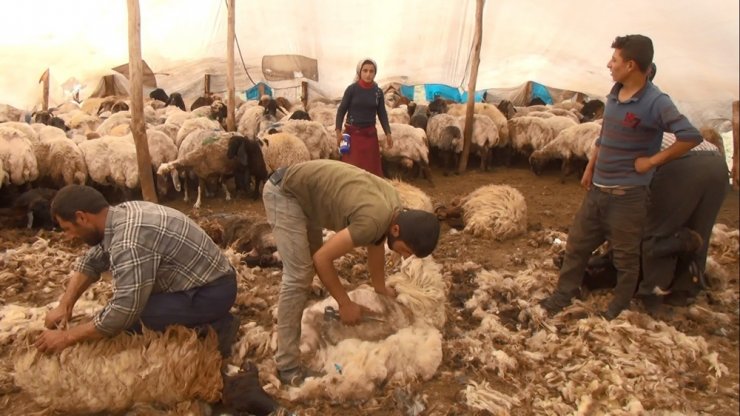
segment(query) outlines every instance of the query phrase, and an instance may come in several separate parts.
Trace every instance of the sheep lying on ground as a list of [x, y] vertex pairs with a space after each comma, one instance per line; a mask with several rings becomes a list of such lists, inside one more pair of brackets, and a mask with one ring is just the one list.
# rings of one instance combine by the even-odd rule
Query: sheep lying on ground
[[381, 156], [385, 162], [399, 162], [405, 168], [409, 170], [416, 166], [420, 168], [422, 175], [433, 185], [431, 170], [429, 167], [429, 151], [426, 134], [422, 129], [405, 124], [395, 124], [390, 124], [393, 140], [393, 146], [389, 148], [387, 145], [385, 133], [380, 128], [378, 131], [378, 136], [381, 148]]
[[[313, 357], [312, 366], [327, 371], [324, 377], [307, 379], [300, 388], [292, 388], [287, 392], [291, 401], [313, 397], [326, 397], [336, 400], [368, 399], [378, 385], [404, 384], [414, 379], [427, 380], [435, 374], [442, 358], [442, 337], [440, 331], [445, 322], [445, 309], [446, 287], [441, 274], [441, 266], [430, 257], [422, 259], [411, 257], [402, 263], [400, 271], [388, 278], [388, 284], [394, 287], [398, 294], [395, 300], [382, 298], [373, 291], [363, 287], [350, 292], [350, 297], [374, 311], [372, 316], [382, 320], [365, 320], [361, 325], [365, 330], [339, 325], [325, 319], [325, 307], [332, 305], [336, 308], [336, 303], [330, 298], [310, 306], [303, 312], [301, 352]], [[366, 339], [379, 339], [375, 341], [356, 339], [357, 334]], [[330, 340], [336, 344], [322, 343], [321, 339]]]
[[36, 156], [33, 151], [32, 143], [27, 139], [25, 134], [19, 130], [11, 127], [7, 127], [0, 124], [0, 158], [4, 169], [13, 185], [22, 185], [33, 181], [37, 179], [39, 174]]
[[500, 241], [520, 235], [526, 231], [527, 225], [527, 208], [525, 199], [519, 191], [507, 185], [487, 185], [473, 191], [464, 198], [461, 206], [465, 225], [465, 231], [470, 233], [477, 237], [492, 239]]
[[580, 161], [588, 161], [595, 142], [601, 131], [601, 125], [593, 122], [588, 122], [569, 127], [559, 133], [553, 140], [531, 154], [529, 160], [530, 165], [533, 171], [536, 175], [540, 175], [548, 161], [555, 159], [562, 159], [561, 176], [562, 182], [568, 174], [575, 170], [574, 166]]
[[394, 179], [390, 181], [398, 193], [403, 207], [405, 208], [422, 210], [433, 213], [434, 209], [431, 198], [424, 192], [420, 189], [414, 186], [399, 180]]
[[202, 400], [213, 403], [219, 400], [223, 383], [220, 370], [221, 357], [217, 349], [217, 339], [213, 331], [202, 341], [194, 331], [174, 325], [162, 334], [146, 331], [141, 335], [121, 334], [115, 337], [74, 345], [62, 354], [42, 354], [33, 349], [29, 352], [22, 353], [14, 360], [15, 383], [40, 405], [52, 411], [75, 413], [117, 413], [127, 410], [136, 403], [157, 403], [168, 407], [187, 400]]

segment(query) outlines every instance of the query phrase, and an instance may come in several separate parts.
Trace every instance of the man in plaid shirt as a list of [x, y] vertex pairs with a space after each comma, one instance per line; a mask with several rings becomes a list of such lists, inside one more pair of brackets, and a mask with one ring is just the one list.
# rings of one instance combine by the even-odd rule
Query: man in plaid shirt
[[[236, 273], [219, 248], [196, 223], [179, 211], [153, 203], [137, 201], [110, 206], [102, 194], [92, 187], [71, 185], [60, 190], [52, 202], [51, 211], [53, 216], [68, 235], [80, 238], [92, 248], [79, 259], [66, 290], [58, 305], [47, 314], [44, 325], [48, 328], [37, 340], [36, 345], [41, 352], [60, 351], [69, 346], [84, 340], [112, 336], [124, 330], [140, 332], [142, 325], [150, 329], [161, 331], [170, 325], [204, 328], [209, 325], [215, 329], [219, 337], [219, 350], [227, 356], [239, 323], [229, 311], [236, 298]], [[55, 329], [60, 324], [70, 319], [75, 302], [91, 284], [99, 280], [101, 273], [108, 270], [112, 272], [113, 294], [107, 305], [89, 322], [67, 329]]]

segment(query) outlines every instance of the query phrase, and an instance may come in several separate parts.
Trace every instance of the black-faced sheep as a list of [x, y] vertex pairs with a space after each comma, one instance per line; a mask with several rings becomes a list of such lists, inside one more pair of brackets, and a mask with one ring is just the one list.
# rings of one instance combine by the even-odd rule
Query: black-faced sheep
[[181, 94], [176, 92], [171, 94], [167, 102], [167, 106], [174, 106], [179, 108], [183, 111], [186, 111], [186, 105], [185, 107], [184, 101]]
[[442, 114], [447, 113], [448, 107], [447, 102], [440, 97], [436, 97], [432, 102], [430, 102], [427, 108], [427, 117], [431, 117], [436, 114]]
[[294, 111], [289, 117], [289, 120], [302, 120], [311, 121], [311, 118], [309, 114], [305, 111], [301, 110], [296, 110], [298, 111]]
[[167, 94], [164, 90], [160, 88], [156, 88], [150, 92], [149, 97], [154, 100], [157, 100], [161, 102], [166, 104], [169, 100], [169, 96]]
[[379, 128], [378, 135], [381, 148], [381, 153], [383, 164], [384, 174], [391, 177], [389, 166], [398, 163], [408, 171], [419, 168], [420, 172], [429, 182], [432, 186], [434, 184], [429, 166], [429, 150], [427, 136], [424, 130], [405, 124], [390, 123], [393, 139], [393, 146], [388, 148], [385, 133]]
[[604, 102], [597, 99], [586, 102], [580, 111], [582, 116], [581, 122], [589, 122], [598, 119], [602, 118], [605, 106]]
[[51, 216], [50, 208], [50, 204], [56, 193], [56, 189], [44, 188], [34, 188], [23, 193], [13, 201], [13, 208], [19, 213], [27, 218], [26, 228], [39, 228], [52, 229], [54, 226], [54, 222]]
[[502, 114], [508, 119], [506, 120], [510, 119], [515, 115], [517, 111], [515, 107], [510, 101], [506, 100], [502, 100], [497, 106], [497, 107]]

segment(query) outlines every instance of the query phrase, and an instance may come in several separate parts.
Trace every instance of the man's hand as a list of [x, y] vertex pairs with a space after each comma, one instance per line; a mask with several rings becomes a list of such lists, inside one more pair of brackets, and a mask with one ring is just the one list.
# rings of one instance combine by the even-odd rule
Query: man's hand
[[344, 325], [353, 326], [358, 324], [362, 317], [362, 308], [354, 302], [350, 301], [343, 305], [339, 304], [339, 313], [341, 321]]
[[67, 330], [45, 330], [39, 337], [35, 343], [36, 348], [41, 352], [48, 353], [60, 352], [74, 343]]
[[587, 190], [590, 190], [593, 178], [593, 168], [589, 168], [588, 165], [586, 169], [585, 169], [581, 179], [581, 186]]
[[634, 161], [634, 166], [637, 173], [643, 174], [647, 172], [655, 166], [652, 161], [650, 157], [639, 157]]
[[60, 303], [58, 306], [49, 311], [46, 315], [44, 324], [46, 328], [51, 329], [56, 329], [61, 323], [62, 325], [71, 320], [72, 310]]
[[392, 288], [386, 285], [382, 286], [384, 287], [379, 288], [375, 288], [376, 293], [387, 296], [393, 298], [395, 298], [397, 295], [396, 291]]

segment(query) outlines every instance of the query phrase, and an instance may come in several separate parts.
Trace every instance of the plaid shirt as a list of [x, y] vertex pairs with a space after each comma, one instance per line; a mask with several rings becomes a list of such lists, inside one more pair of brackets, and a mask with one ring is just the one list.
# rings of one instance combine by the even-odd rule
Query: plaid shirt
[[199, 226], [181, 212], [170, 208], [149, 202], [136, 201], [125, 203], [109, 208], [102, 242], [88, 251], [77, 263], [75, 270], [97, 281], [103, 271], [111, 270], [113, 279], [113, 295], [109, 302], [94, 319], [94, 325], [101, 333], [111, 336], [131, 326], [137, 321], [147, 302], [151, 293], [178, 292], [203, 286], [221, 277], [235, 273], [229, 262], [218, 247]]

